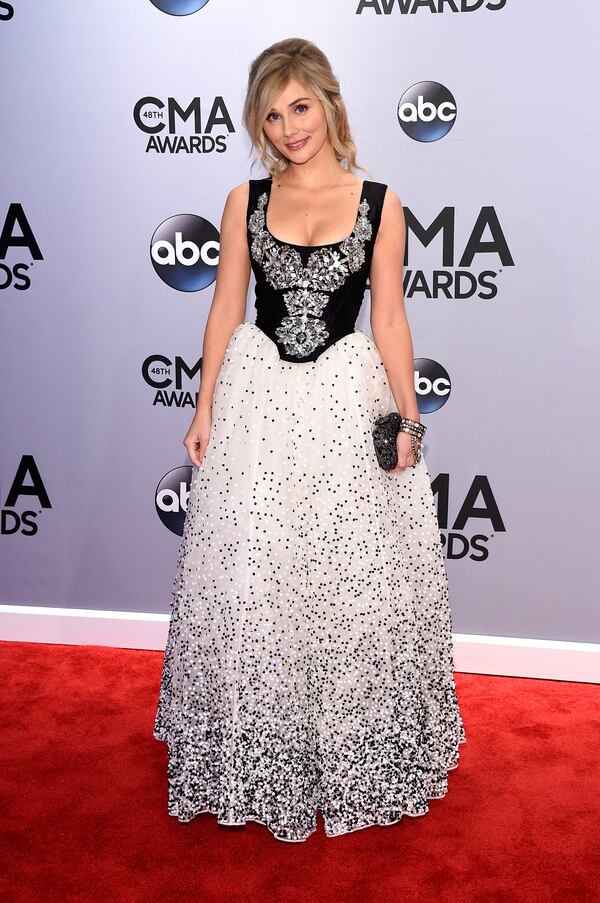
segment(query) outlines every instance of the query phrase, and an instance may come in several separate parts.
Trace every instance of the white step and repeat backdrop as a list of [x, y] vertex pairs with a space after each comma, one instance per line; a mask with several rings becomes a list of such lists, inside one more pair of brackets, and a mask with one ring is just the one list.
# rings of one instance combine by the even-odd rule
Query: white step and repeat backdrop
[[[600, 642], [596, 559], [598, 332], [598, 62], [591, 55], [599, 20], [596, 3], [537, 0], [328, 0], [243, 2], [239, 0], [108, 0], [37, 2], [0, 3], [2, 137], [0, 210], [1, 412], [0, 479], [1, 604], [168, 613], [191, 468], [182, 441], [194, 411], [204, 328], [217, 273], [219, 226], [225, 195], [233, 185], [265, 173], [252, 165], [241, 113], [250, 61], [266, 46], [288, 36], [306, 37], [324, 48], [340, 80], [362, 164], [371, 178], [389, 184], [403, 200], [408, 228], [404, 291], [415, 347], [415, 380], [428, 441], [425, 447], [447, 557], [454, 632]], [[358, 327], [370, 333], [368, 291]], [[177, 233], [197, 263], [183, 266]], [[254, 319], [252, 282], [246, 319]]]

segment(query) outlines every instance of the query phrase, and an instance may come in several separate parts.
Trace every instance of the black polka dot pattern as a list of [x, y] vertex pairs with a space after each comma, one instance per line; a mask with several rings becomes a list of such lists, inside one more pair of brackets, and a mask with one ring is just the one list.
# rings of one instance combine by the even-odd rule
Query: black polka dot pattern
[[448, 585], [433, 495], [424, 454], [416, 467], [391, 475], [378, 466], [371, 434], [373, 418], [396, 408], [375, 341], [359, 330], [342, 338], [310, 362], [282, 361], [276, 345], [256, 324], [245, 321], [233, 332], [215, 388], [211, 436], [202, 467], [194, 468], [183, 535], [179, 551], [154, 736], [168, 745], [168, 813], [183, 822], [210, 811], [221, 824], [262, 823], [280, 841], [304, 841], [316, 830], [316, 812], [320, 808], [328, 837], [427, 813], [429, 799], [444, 797], [448, 789], [448, 771], [458, 765], [460, 744], [466, 739], [455, 691]]

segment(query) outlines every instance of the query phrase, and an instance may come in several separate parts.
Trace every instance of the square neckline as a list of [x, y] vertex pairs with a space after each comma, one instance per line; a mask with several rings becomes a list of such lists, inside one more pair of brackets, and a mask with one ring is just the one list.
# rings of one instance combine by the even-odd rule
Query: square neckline
[[357, 210], [353, 226], [349, 235], [339, 241], [316, 245], [303, 245], [284, 241], [276, 237], [270, 230], [267, 224], [267, 213], [270, 199], [273, 180], [271, 175], [267, 179], [268, 184], [267, 201], [264, 207], [264, 228], [267, 233], [276, 243], [285, 247], [289, 247], [302, 249], [310, 251], [339, 246], [352, 237], [358, 223], [361, 213], [361, 206], [364, 199], [366, 187], [368, 180], [363, 179]]

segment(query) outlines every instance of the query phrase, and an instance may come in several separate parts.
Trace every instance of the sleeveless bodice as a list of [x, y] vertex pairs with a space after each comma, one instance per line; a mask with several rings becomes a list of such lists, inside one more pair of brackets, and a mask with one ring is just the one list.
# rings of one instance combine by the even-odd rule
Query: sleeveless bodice
[[286, 243], [274, 237], [267, 228], [266, 215], [272, 184], [272, 178], [249, 180], [249, 194], [247, 214], [247, 231], [251, 263], [256, 282], [255, 295], [256, 325], [277, 345], [281, 360], [296, 362], [315, 361], [326, 349], [353, 331], [362, 304], [387, 185], [364, 179], [354, 227], [351, 234], [340, 242], [317, 246], [306, 246]]

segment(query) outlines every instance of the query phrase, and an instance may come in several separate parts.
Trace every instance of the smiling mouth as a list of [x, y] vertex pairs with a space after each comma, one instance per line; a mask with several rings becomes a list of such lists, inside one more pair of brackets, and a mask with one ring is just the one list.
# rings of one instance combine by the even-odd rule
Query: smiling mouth
[[299, 149], [304, 146], [304, 144], [308, 141], [308, 137], [292, 144], [286, 144], [286, 147], [291, 150], [294, 150]]

